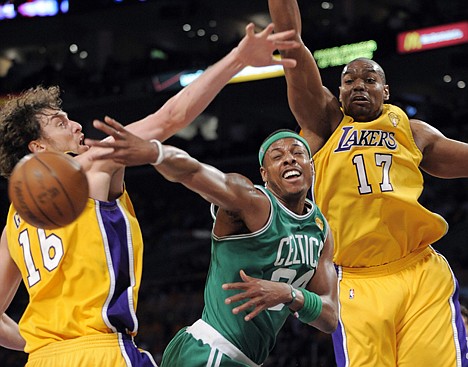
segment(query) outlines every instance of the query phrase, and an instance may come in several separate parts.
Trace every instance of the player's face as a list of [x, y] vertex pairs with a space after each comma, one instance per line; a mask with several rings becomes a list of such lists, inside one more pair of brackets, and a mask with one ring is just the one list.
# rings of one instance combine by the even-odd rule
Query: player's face
[[263, 166], [261, 170], [262, 176], [268, 187], [278, 197], [286, 200], [291, 197], [297, 198], [303, 195], [305, 196], [312, 183], [313, 172], [313, 164], [306, 148], [302, 142], [293, 138], [285, 138], [275, 142], [268, 148], [263, 162]]
[[89, 148], [83, 145], [84, 134], [82, 132], [82, 126], [78, 123], [69, 119], [66, 113], [59, 111], [50, 110], [45, 112], [45, 114], [40, 116], [41, 125], [43, 134], [42, 142], [48, 147], [45, 149], [61, 152], [73, 152], [77, 154], [81, 154]]
[[345, 113], [354, 118], [355, 121], [362, 122], [367, 122], [376, 119], [382, 112], [384, 101], [388, 99], [389, 95], [388, 85], [384, 84], [382, 77], [378, 72], [380, 67], [369, 60], [356, 60], [348, 65], [344, 70], [342, 74], [340, 90], [340, 99]]

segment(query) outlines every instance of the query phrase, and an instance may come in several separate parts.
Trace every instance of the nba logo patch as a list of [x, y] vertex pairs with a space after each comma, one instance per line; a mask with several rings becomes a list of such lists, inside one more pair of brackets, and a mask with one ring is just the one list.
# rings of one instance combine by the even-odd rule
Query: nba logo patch
[[355, 294], [354, 289], [350, 289], [349, 292], [349, 299], [354, 299]]

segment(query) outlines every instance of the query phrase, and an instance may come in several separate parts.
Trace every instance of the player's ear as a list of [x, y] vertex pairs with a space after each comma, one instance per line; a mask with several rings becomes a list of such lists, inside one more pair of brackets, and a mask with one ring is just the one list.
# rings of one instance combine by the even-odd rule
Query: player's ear
[[390, 86], [386, 85], [384, 87], [384, 99], [385, 101], [389, 100], [390, 96], [390, 92], [389, 87]]
[[28, 145], [29, 150], [33, 153], [36, 153], [41, 151], [45, 151], [46, 149], [45, 145], [41, 144], [38, 140], [32, 140]]
[[263, 182], [266, 183], [268, 181], [266, 169], [265, 171], [264, 167], [260, 167], [260, 172]]

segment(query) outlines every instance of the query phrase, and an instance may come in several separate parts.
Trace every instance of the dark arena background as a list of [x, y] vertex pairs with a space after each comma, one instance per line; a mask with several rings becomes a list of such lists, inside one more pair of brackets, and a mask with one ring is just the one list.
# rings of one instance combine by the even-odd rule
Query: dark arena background
[[[224, 56], [242, 38], [247, 22], [254, 22], [260, 30], [269, 23], [267, 0], [48, 0], [38, 1], [0, 1], [0, 105], [6, 97], [38, 84], [60, 85], [63, 91], [63, 108], [73, 120], [80, 122], [87, 137], [101, 137], [91, 126], [92, 119], [110, 115], [125, 124], [145, 116], [161, 107], [164, 102], [183, 87], [186, 80]], [[381, 64], [386, 72], [392, 103], [400, 106], [412, 117], [421, 119], [440, 129], [446, 136], [468, 142], [468, 6], [466, 0], [334, 0], [326, 1], [302, 0], [300, 4], [303, 17], [303, 38], [306, 44], [321, 60], [323, 83], [333, 92], [338, 92], [340, 72], [347, 58], [360, 52]], [[138, 312], [140, 328], [136, 344], [150, 351], [158, 363], [165, 346], [178, 329], [199, 319], [203, 305], [203, 288], [209, 261], [211, 220], [208, 203], [180, 185], [165, 182], [150, 166], [127, 169], [126, 183], [140, 221], [145, 241], [145, 262]], [[189, 151], [192, 155], [223, 170], [240, 172], [261, 183], [256, 155], [259, 144], [268, 133], [280, 127], [296, 128], [288, 106], [284, 76], [268, 73], [243, 82], [229, 84], [195, 122], [167, 142]], [[468, 296], [468, 179], [442, 180], [426, 176], [426, 187], [420, 202], [446, 218], [450, 226], [449, 233], [434, 246], [447, 257], [460, 283], [463, 302]], [[277, 344], [265, 367], [308, 366], [335, 366], [330, 337], [291, 319], [280, 333]], [[24, 366], [26, 354], [0, 348], [0, 365], [4, 367]], [[26, 291], [21, 287], [7, 313], [18, 321], [27, 302]], [[1, 180], [1, 219], [4, 225], [8, 207], [7, 182]]]

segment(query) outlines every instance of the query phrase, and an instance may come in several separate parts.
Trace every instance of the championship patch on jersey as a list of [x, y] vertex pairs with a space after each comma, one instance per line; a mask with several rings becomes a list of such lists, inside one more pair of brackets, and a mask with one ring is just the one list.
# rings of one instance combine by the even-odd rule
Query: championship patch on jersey
[[393, 126], [396, 127], [398, 124], [400, 120], [399, 116], [397, 114], [393, 112], [389, 112], [388, 115], [389, 118]]
[[315, 220], [315, 222], [320, 229], [322, 231], [323, 231], [324, 225], [323, 221], [318, 217], [316, 217]]

